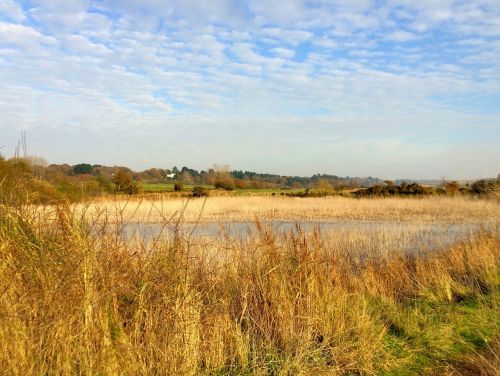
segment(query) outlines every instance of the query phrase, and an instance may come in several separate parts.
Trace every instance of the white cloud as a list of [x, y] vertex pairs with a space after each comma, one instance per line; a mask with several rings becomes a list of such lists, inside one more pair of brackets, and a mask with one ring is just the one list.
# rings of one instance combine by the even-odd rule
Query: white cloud
[[400, 30], [389, 33], [385, 37], [385, 39], [388, 40], [396, 42], [404, 42], [411, 41], [417, 39], [417, 36], [414, 34], [406, 31]]
[[304, 2], [300, 0], [274, 1], [275, 0], [255, 0], [250, 2], [250, 8], [257, 17], [258, 20], [263, 24], [272, 23], [280, 25], [288, 25], [294, 22], [301, 20], [307, 12]]
[[330, 49], [334, 49], [339, 47], [338, 43], [334, 40], [329, 38], [324, 37], [320, 38], [314, 39], [314, 44], [322, 48]]
[[26, 18], [23, 11], [22, 6], [12, 0], [0, 0], [0, 18], [4, 17], [12, 21], [18, 22], [22, 21]]
[[91, 42], [86, 38], [80, 35], [69, 35], [64, 38], [65, 46], [74, 52], [79, 53], [93, 55], [103, 55], [110, 54], [111, 50], [105, 46], [101, 44]]
[[278, 48], [273, 48], [271, 51], [277, 56], [281, 58], [289, 59], [293, 57], [295, 55], [295, 51], [291, 49], [283, 48]]
[[23, 46], [35, 44], [40, 42], [44, 39], [41, 33], [30, 27], [19, 24], [0, 22], [0, 44], [13, 44]]
[[307, 40], [313, 37], [313, 33], [309, 31], [297, 29], [293, 30], [280, 28], [276, 27], [267, 27], [259, 30], [259, 34], [273, 39], [279, 43], [283, 43], [295, 45], [299, 43]]

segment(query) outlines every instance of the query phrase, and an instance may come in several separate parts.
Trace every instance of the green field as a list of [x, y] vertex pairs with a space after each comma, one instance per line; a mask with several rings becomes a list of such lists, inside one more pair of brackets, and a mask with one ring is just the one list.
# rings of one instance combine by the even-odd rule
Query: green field
[[[248, 188], [244, 189], [236, 189], [232, 191], [236, 195], [257, 194], [270, 195], [274, 194], [279, 195], [282, 193], [297, 193], [305, 191], [301, 188], [264, 188], [260, 189], [254, 188]], [[145, 193], [154, 193], [173, 192], [174, 188], [175, 182], [168, 183], [142, 183], [143, 191]], [[184, 184], [184, 191], [191, 191], [197, 184]], [[211, 185], [199, 185], [208, 190], [212, 190], [216, 188]]]
[[301, 188], [296, 189], [296, 188], [291, 189], [285, 188], [269, 188], [271, 189], [265, 188], [261, 189], [253, 188], [247, 188], [245, 189], [238, 189], [234, 190], [235, 195], [242, 195], [255, 193], [258, 194], [269, 195], [276, 194], [274, 195], [279, 195], [282, 193], [297, 193], [302, 192], [305, 190]]
[[[174, 190], [174, 182], [170, 183], [142, 183], [143, 191], [146, 193], [152, 193], [173, 192]], [[188, 191], [192, 190], [195, 185], [191, 184], [185, 184], [184, 187], [184, 191]], [[203, 187], [207, 189], [214, 189], [214, 187], [209, 185], [200, 185]]]

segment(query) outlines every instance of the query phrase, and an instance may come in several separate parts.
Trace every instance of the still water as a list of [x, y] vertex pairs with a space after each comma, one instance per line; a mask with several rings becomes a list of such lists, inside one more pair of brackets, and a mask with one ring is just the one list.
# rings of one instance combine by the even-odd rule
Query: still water
[[314, 231], [321, 234], [322, 238], [328, 238], [346, 242], [365, 243], [367, 247], [377, 250], [393, 250], [408, 251], [442, 249], [455, 243], [468, 238], [480, 232], [499, 233], [498, 224], [494, 223], [415, 223], [388, 221], [335, 220], [337, 221], [303, 221], [299, 222], [285, 221], [262, 221], [259, 226], [254, 222], [201, 223], [197, 224], [185, 223], [177, 226], [173, 224], [168, 225], [149, 223], [128, 223], [120, 227], [120, 234], [127, 239], [138, 239], [147, 241], [169, 239], [178, 236], [187, 241], [198, 242], [208, 241], [221, 238], [241, 240], [259, 235], [261, 231], [272, 231], [276, 234], [285, 235], [291, 233], [310, 233]]

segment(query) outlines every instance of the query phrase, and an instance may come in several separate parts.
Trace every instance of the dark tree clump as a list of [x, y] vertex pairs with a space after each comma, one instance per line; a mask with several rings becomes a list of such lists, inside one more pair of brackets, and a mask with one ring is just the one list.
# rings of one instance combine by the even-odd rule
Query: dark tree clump
[[81, 163], [83, 164], [78, 164], [73, 167], [73, 171], [75, 175], [88, 174], [92, 174], [93, 170], [93, 166], [89, 164], [85, 163]]

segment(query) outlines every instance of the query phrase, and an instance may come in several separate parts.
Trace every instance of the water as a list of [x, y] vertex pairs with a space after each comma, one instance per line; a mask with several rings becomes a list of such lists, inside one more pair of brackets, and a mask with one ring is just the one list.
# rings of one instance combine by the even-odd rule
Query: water
[[[388, 221], [373, 221], [347, 220], [325, 221], [306, 221], [298, 222], [273, 220], [260, 222], [261, 230], [270, 231], [279, 234], [297, 233], [301, 231], [305, 233], [318, 232], [326, 239], [347, 243], [376, 251], [387, 251], [391, 250], [410, 251], [442, 249], [482, 231], [499, 233], [495, 224], [470, 223], [415, 223]], [[253, 222], [227, 222], [223, 223], [201, 223], [197, 224], [185, 223], [179, 226], [150, 223], [129, 223], [123, 226], [120, 233], [127, 239], [142, 239], [147, 242], [172, 238], [176, 234], [186, 240], [198, 242], [208, 241], [225, 237], [242, 240], [248, 237], [257, 236], [259, 232], [257, 224]]]

